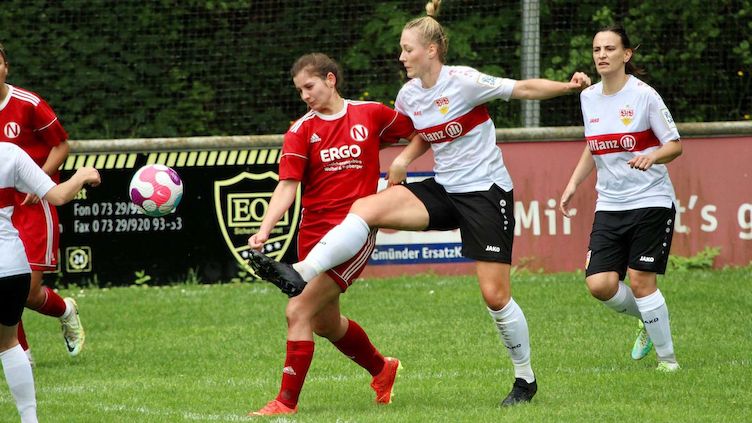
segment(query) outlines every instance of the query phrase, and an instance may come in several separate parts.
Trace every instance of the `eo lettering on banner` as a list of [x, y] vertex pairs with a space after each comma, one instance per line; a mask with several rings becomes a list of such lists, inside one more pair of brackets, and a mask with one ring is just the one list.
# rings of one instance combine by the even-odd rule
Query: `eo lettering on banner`
[[[247, 244], [249, 237], [258, 232], [262, 220], [268, 209], [272, 194], [279, 180], [278, 174], [271, 171], [260, 174], [244, 172], [231, 178], [214, 182], [214, 192], [216, 216], [223, 237], [233, 256], [249, 273], [253, 271], [247, 264], [249, 248]], [[264, 247], [264, 253], [278, 260], [284, 256], [293, 241], [299, 218], [301, 199], [301, 190], [299, 186], [294, 203], [272, 230], [269, 238]]]

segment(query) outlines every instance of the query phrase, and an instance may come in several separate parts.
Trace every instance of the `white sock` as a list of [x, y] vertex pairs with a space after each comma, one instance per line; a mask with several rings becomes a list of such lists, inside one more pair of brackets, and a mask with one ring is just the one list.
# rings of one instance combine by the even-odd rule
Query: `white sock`
[[641, 318], [641, 314], [635, 301], [635, 298], [631, 290], [623, 281], [619, 281], [617, 292], [613, 297], [605, 301], [601, 301], [605, 306], [619, 313], [625, 314], [639, 318]]
[[356, 255], [366, 243], [370, 230], [368, 224], [359, 216], [350, 212], [341, 223], [330, 230], [313, 248], [304, 260], [292, 266], [301, 274], [304, 280], [309, 281], [319, 274], [345, 262]]
[[73, 307], [71, 306], [69, 302], [65, 301], [64, 302], [66, 305], [66, 309], [63, 314], [60, 318], [62, 320], [68, 319], [74, 311]]
[[496, 325], [502, 342], [507, 349], [515, 369], [515, 377], [524, 379], [529, 383], [534, 381], [535, 377], [531, 365], [531, 352], [528, 328], [524, 313], [514, 300], [510, 299], [509, 303], [503, 308], [497, 311], [487, 308]]
[[6, 380], [16, 404], [22, 423], [37, 423], [35, 390], [32, 370], [28, 358], [20, 344], [16, 346], [0, 353], [0, 357]]
[[673, 348], [668, 309], [660, 290], [656, 290], [654, 293], [642, 298], [636, 298], [636, 302], [637, 306], [640, 311], [646, 330], [652, 340], [656, 350], [656, 353], [660, 361], [665, 361], [675, 363], [676, 361]]

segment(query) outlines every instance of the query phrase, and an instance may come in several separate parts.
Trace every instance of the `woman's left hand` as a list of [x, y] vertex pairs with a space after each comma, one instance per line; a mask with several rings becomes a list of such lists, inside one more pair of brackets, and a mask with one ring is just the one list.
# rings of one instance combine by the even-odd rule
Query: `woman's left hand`
[[648, 170], [655, 162], [655, 159], [650, 155], [641, 155], [634, 157], [628, 161], [628, 165], [632, 168], [644, 171]]
[[24, 199], [21, 204], [22, 205], [29, 205], [38, 204], [40, 200], [38, 196], [34, 194], [30, 193], [27, 193], [26, 197]]

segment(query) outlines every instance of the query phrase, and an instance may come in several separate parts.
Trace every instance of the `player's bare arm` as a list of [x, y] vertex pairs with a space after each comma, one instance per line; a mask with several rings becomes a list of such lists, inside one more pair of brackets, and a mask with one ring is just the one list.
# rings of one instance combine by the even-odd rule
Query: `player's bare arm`
[[395, 159], [394, 159], [387, 172], [386, 178], [388, 181], [388, 186], [396, 185], [406, 180], [407, 174], [407, 167], [416, 159], [430, 149], [430, 143], [424, 141], [421, 135], [415, 132], [409, 143]]
[[101, 183], [101, 178], [99, 172], [94, 167], [83, 167], [78, 169], [72, 177], [66, 181], [50, 189], [44, 197], [50, 204], [58, 206], [65, 204], [72, 200], [85, 184], [95, 187]]
[[275, 189], [270, 200], [269, 207], [257, 233], [251, 236], [248, 241], [248, 244], [251, 249], [259, 250], [268, 239], [272, 229], [290, 207], [294, 201], [300, 181], [292, 180], [281, 180]]
[[581, 72], [576, 72], [572, 77], [569, 82], [562, 82], [543, 79], [529, 79], [516, 81], [511, 97], [512, 99], [543, 100], [565, 95], [579, 92], [591, 85], [591, 80], [587, 75]]
[[570, 218], [573, 217], [569, 204], [575, 193], [579, 185], [588, 177], [595, 167], [595, 162], [587, 146], [585, 147], [580, 159], [561, 197], [560, 201], [559, 208], [563, 215]]
[[[70, 151], [70, 144], [65, 140], [58, 145], [52, 148], [48, 156], [46, 161], [42, 167], [42, 170], [47, 174], [51, 176], [55, 174], [65, 161]], [[24, 199], [21, 205], [36, 204], [39, 202], [39, 197], [32, 193], [28, 193]]]

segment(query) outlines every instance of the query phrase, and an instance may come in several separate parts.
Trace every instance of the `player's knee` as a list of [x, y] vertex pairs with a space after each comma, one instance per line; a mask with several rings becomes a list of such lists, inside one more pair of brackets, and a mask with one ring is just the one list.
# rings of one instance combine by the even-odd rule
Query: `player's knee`
[[500, 310], [504, 308], [511, 300], [511, 294], [509, 291], [499, 290], [486, 290], [482, 292], [484, 300], [489, 308], [493, 310]]
[[357, 215], [367, 223], [370, 227], [373, 219], [373, 212], [372, 212], [375, 208], [375, 204], [367, 197], [358, 199], [354, 202], [350, 209], [350, 213], [353, 213]]
[[295, 301], [289, 301], [285, 311], [288, 327], [292, 327], [300, 322], [310, 319], [305, 313], [305, 308], [303, 307]]
[[613, 297], [618, 289], [618, 280], [614, 284], [606, 278], [600, 277], [588, 277], [586, 280], [586, 284], [591, 295], [597, 299], [604, 301]]
[[635, 296], [639, 298], [649, 295], [656, 291], [656, 274], [654, 273], [630, 270], [629, 275], [631, 288]]

